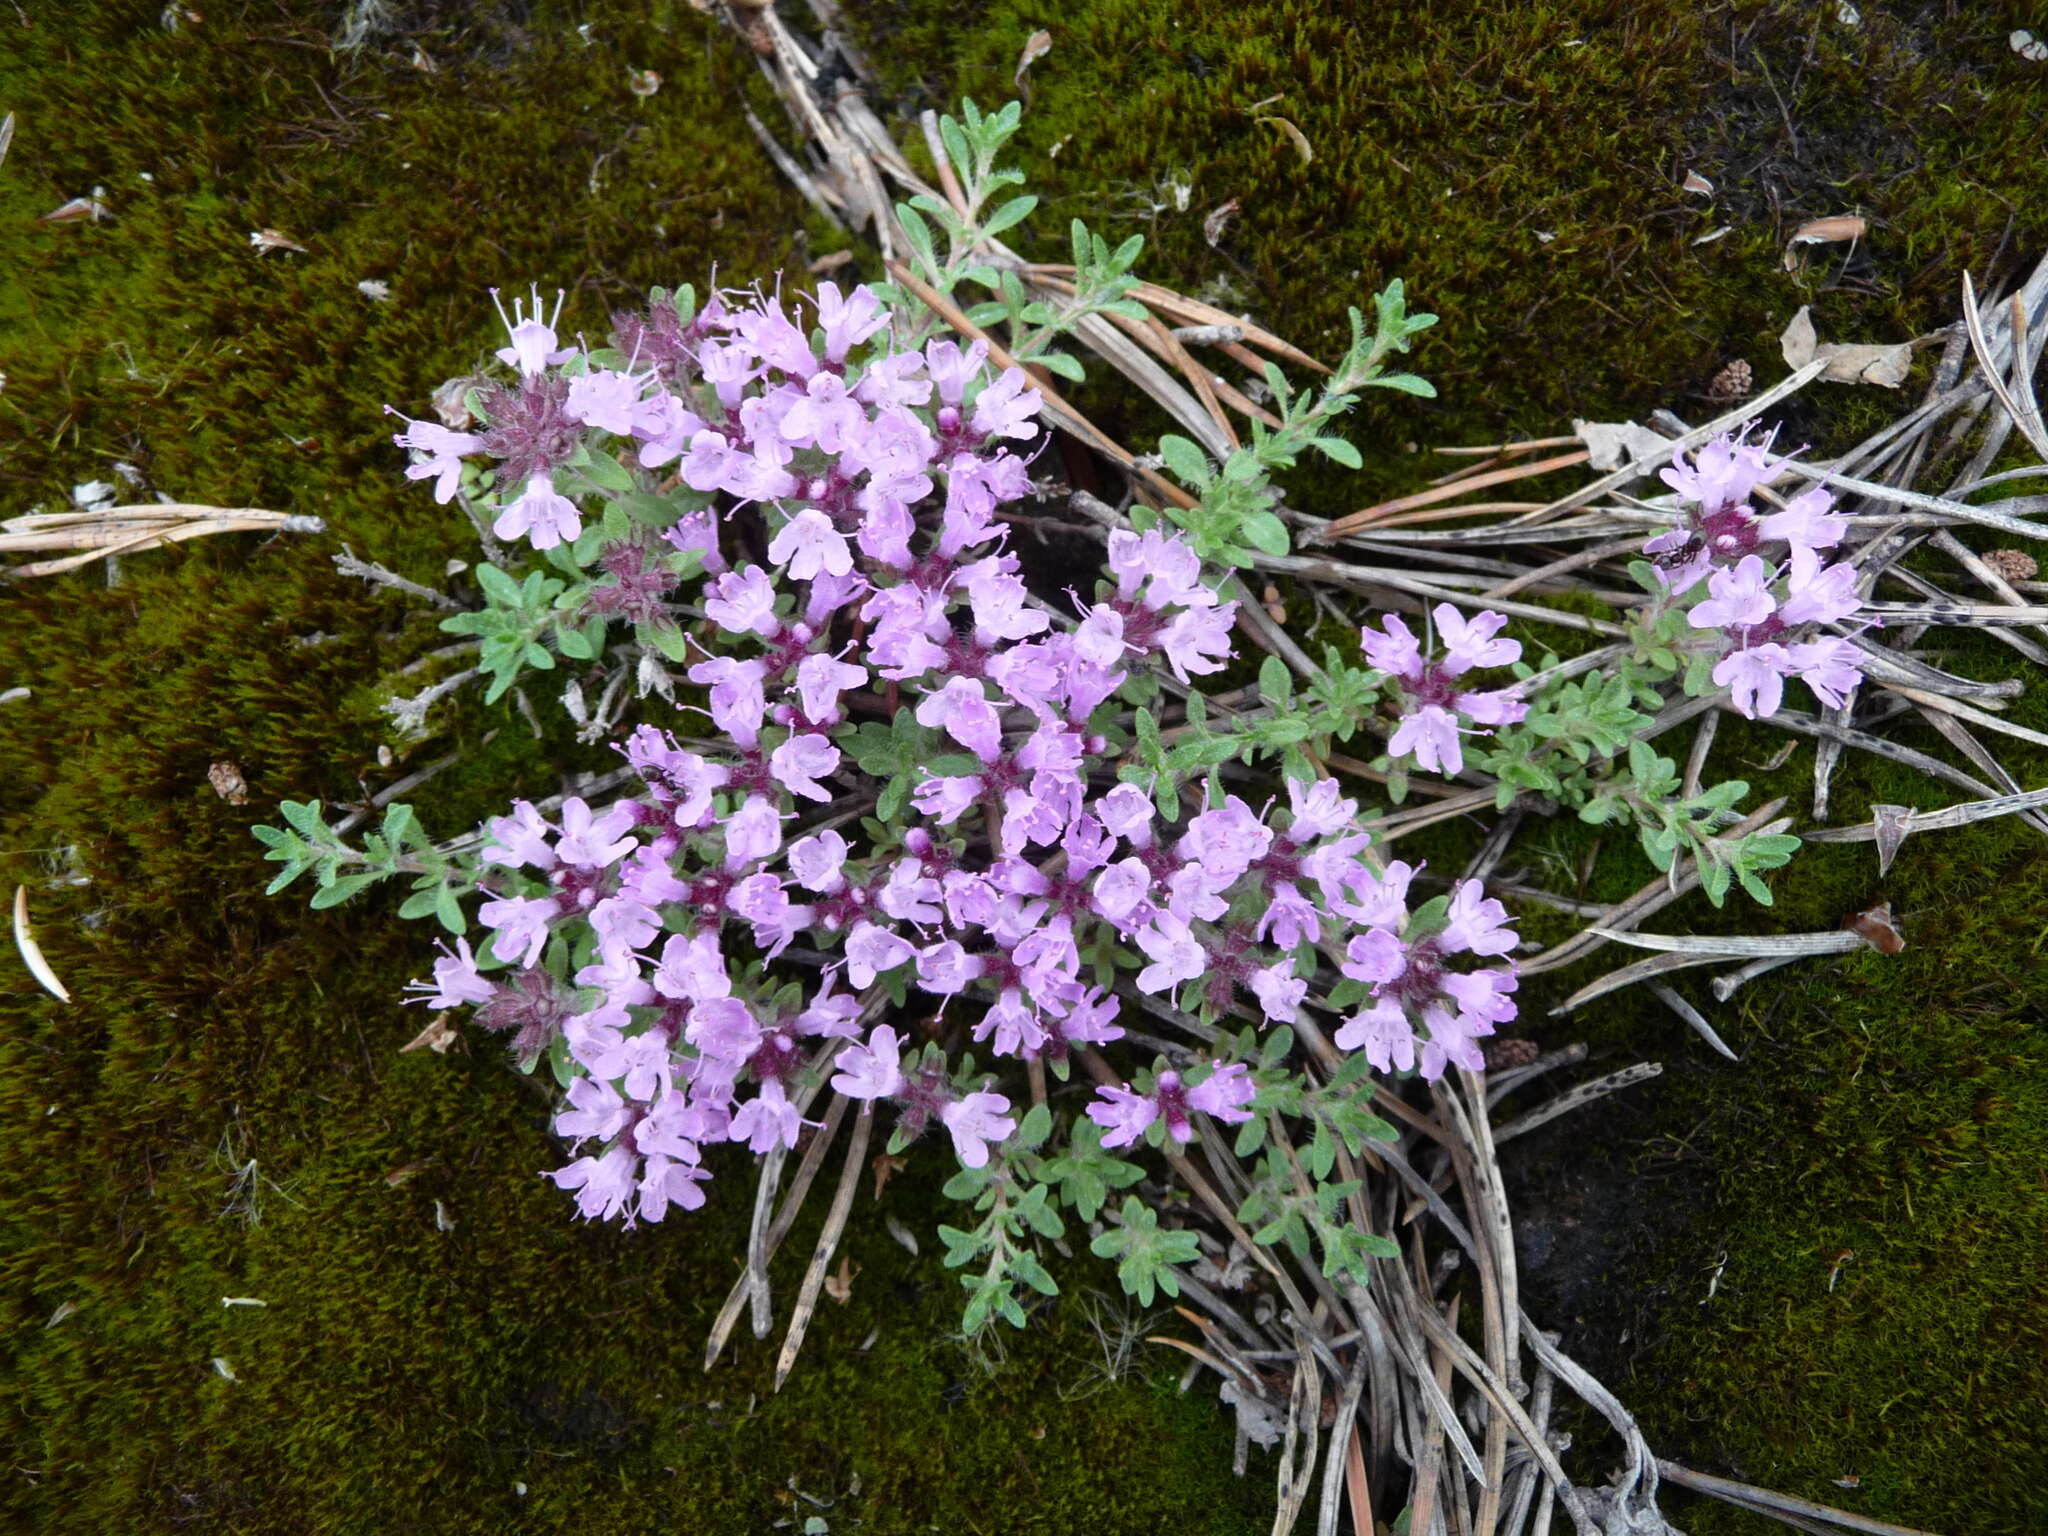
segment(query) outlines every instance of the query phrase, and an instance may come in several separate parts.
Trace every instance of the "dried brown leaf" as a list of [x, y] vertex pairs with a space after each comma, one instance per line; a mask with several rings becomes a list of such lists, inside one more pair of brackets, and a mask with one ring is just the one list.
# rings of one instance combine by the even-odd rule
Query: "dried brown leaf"
[[1289, 140], [1304, 165], [1312, 164], [1314, 157], [1313, 150], [1305, 134], [1289, 119], [1274, 114], [1255, 119], [1274, 128]]
[[1888, 344], [1818, 343], [1808, 306], [1802, 306], [1781, 336], [1781, 352], [1788, 365], [1796, 370], [1817, 359], [1826, 362], [1820, 378], [1836, 382], [1877, 384], [1889, 388], [1901, 387], [1910, 371], [1915, 342]]
[[808, 270], [812, 275], [823, 276], [854, 262], [855, 256], [851, 248], [827, 253], [808, 264]]
[[17, 948], [30, 971], [40, 985], [61, 1001], [71, 1002], [70, 995], [56, 976], [34, 940], [28, 917], [27, 890], [25, 886], [17, 886], [13, 913], [14, 935]]
[[1590, 468], [1604, 472], [1614, 471], [1629, 463], [1657, 455], [1667, 456], [1671, 440], [1657, 432], [1634, 422], [1608, 423], [1574, 420], [1573, 430], [1589, 449]]
[[1681, 189], [1686, 193], [1702, 195], [1710, 197], [1714, 195], [1715, 189], [1712, 182], [1695, 171], [1688, 170]]
[[874, 1178], [874, 1198], [880, 1200], [887, 1183], [894, 1174], [906, 1168], [908, 1160], [906, 1156], [893, 1156], [883, 1152], [872, 1159], [871, 1166]]
[[1050, 51], [1053, 41], [1051, 33], [1041, 29], [1031, 34], [1026, 40], [1013, 75], [1013, 86], [1021, 93], [1025, 87], [1025, 76], [1036, 61]]
[[443, 1011], [436, 1014], [426, 1028], [410, 1042], [400, 1048], [401, 1055], [423, 1047], [431, 1049], [437, 1054], [444, 1054], [461, 1037], [451, 1023], [452, 1011]]
[[1884, 902], [1854, 914], [1844, 921], [1844, 928], [1854, 933], [1881, 954], [1894, 955], [1902, 952], [1905, 947], [1903, 936], [1895, 922], [1889, 902]]
[[250, 232], [250, 244], [261, 254], [267, 254], [275, 249], [303, 253], [307, 248], [283, 232], [269, 227]]
[[850, 1301], [854, 1279], [860, 1271], [858, 1267], [851, 1265], [850, 1255], [842, 1254], [839, 1268], [836, 1274], [826, 1276], [823, 1282], [825, 1293], [836, 1302], [842, 1305]]
[[1867, 231], [1867, 221], [1858, 215], [1835, 216], [1809, 221], [1794, 232], [1787, 244], [1829, 243], [1851, 241], [1862, 238]]
[[207, 775], [208, 781], [218, 796], [232, 805], [240, 806], [249, 802], [248, 786], [237, 764], [227, 760], [211, 763]]
[[109, 216], [108, 208], [97, 196], [72, 198], [47, 214], [39, 216], [39, 221], [56, 223], [97, 222]]
[[1204, 240], [1212, 247], [1217, 246], [1227, 225], [1240, 211], [1240, 200], [1234, 197], [1219, 205], [1206, 216], [1203, 223]]

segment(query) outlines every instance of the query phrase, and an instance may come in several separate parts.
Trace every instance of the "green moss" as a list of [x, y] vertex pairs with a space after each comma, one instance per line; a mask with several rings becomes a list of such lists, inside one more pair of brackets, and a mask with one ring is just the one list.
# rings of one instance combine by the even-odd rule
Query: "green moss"
[[[178, 496], [323, 514], [327, 541], [216, 540], [130, 559], [117, 589], [89, 574], [11, 591], [0, 608], [0, 684], [36, 690], [0, 712], [0, 847], [78, 1004], [64, 1009], [15, 982], [0, 1043], [7, 1512], [23, 1529], [761, 1529], [830, 1501], [834, 1529], [1261, 1529], [1269, 1484], [1228, 1478], [1228, 1428], [1149, 1374], [1099, 1393], [1095, 1341], [1078, 1301], [1044, 1315], [992, 1377], [946, 1338], [959, 1302], [945, 1275], [856, 1222], [854, 1299], [825, 1308], [790, 1387], [770, 1396], [769, 1345], [745, 1340], [709, 1378], [697, 1366], [707, 1310], [729, 1281], [743, 1198], [660, 1233], [576, 1229], [534, 1171], [553, 1158], [539, 1095], [491, 1052], [395, 1055], [420, 1021], [392, 1004], [426, 940], [379, 902], [319, 915], [276, 897], [246, 829], [285, 796], [345, 800], [386, 783], [373, 679], [434, 638], [430, 618], [331, 572], [338, 542], [427, 582], [474, 546], [396, 470], [378, 411], [476, 363], [493, 343], [481, 288], [562, 282], [581, 328], [655, 281], [750, 278], [823, 246], [729, 112], [756, 72], [682, 6], [591, 16], [562, 4], [411, 8], [429, 73], [401, 45], [338, 61], [322, 45], [339, 9], [247, 3], [166, 36], [146, 8], [88, 4], [22, 27], [0, 7], [0, 100], [22, 123], [0, 184], [0, 488], [11, 514], [129, 459]], [[1903, 337], [1950, 319], [1956, 271], [2040, 248], [2034, 136], [2046, 87], [2003, 44], [2010, 18], [1866, 4], [1853, 32], [1814, 7], [1400, 6], [1359, 19], [1334, 8], [869, 4], [854, 19], [901, 102], [1005, 97], [1025, 34], [1052, 25], [1023, 142], [1052, 226], [1069, 214], [1151, 239], [1146, 271], [1328, 348], [1347, 305], [1393, 274], [1446, 319], [1418, 355], [1440, 402], [1377, 401], [1355, 423], [1372, 475], [1310, 484], [1302, 502], [1333, 511], [1440, 470], [1406, 444], [1462, 442], [1680, 403], [1737, 354], [1768, 376], [1783, 320], [1811, 299], [1824, 336]], [[1990, 1533], [2039, 1527], [2042, 1184], [2043, 863], [2031, 833], [2011, 822], [1911, 842], [1886, 883], [1866, 847], [1811, 849], [1779, 879], [1775, 926], [1815, 929], [1888, 894], [1913, 947], [1780, 971], [1715, 1014], [1746, 1061], [1731, 1068], [1634, 998], [1540, 1027], [1613, 1061], [1659, 1055], [1667, 1077], [1524, 1143], [1514, 1177], [1602, 1175], [1644, 1227], [1556, 1317], [1682, 1457], [1911, 1524]], [[514, 713], [453, 710], [444, 729], [474, 755], [432, 786], [432, 823], [459, 826], [596, 755], [530, 738]], [[1529, 830], [1523, 859], [1586, 869], [1589, 897], [1624, 895], [1650, 871], [1592, 828], [1557, 822]], [[1861, 254], [1786, 274], [1777, 257], [1797, 221], [1855, 207], [1874, 220]], [[1838, 816], [1954, 797], [1881, 763], [1844, 769]], [[1826, 444], [1865, 432], [1898, 397], [1823, 391], [1786, 428]], [[1769, 771], [1770, 733], [1729, 727], [1722, 759], [1802, 806], [1811, 747]], [[102, 184], [113, 221], [52, 227], [34, 217]], [[204, 782], [214, 759], [239, 763], [255, 798], [230, 808]], [[1693, 901], [1659, 921], [1672, 929], [1756, 926]], [[1446, 827], [1414, 845], [1445, 868], [1470, 853], [1470, 833]], [[933, 1191], [905, 1177], [887, 1201], [922, 1231]], [[1610, 958], [1530, 989], [1531, 1018]], [[1285, 114], [1315, 147], [1306, 167], [1261, 114]], [[308, 250], [258, 257], [248, 231], [280, 228]], [[1243, 209], [1212, 249], [1202, 218], [1230, 197]], [[94, 883], [44, 885], [68, 845]], [[1720, 188], [1710, 207], [1673, 190], [1690, 167]], [[1705, 1507], [1680, 1522], [1711, 1533], [1754, 1526]], [[1978, 645], [1955, 664], [2003, 676], [2004, 653]], [[232, 1191], [253, 1158], [260, 1222]], [[644, 103], [624, 83], [645, 66], [666, 82]]]
[[[10, 516], [128, 460], [180, 498], [324, 515], [330, 535], [265, 543], [233, 537], [130, 558], [112, 589], [97, 570], [9, 590], [0, 606], [0, 685], [34, 692], [0, 709], [0, 874], [30, 884], [38, 936], [78, 1002], [61, 1007], [11, 970], [0, 1033], [1, 1436], [11, 1448], [0, 1525], [55, 1531], [758, 1531], [824, 1509], [835, 1530], [1248, 1530], [1261, 1523], [1267, 1482], [1229, 1477], [1229, 1430], [1204, 1396], [1177, 1397], [1155, 1352], [1102, 1391], [1081, 1301], [1050, 1311], [991, 1376], [948, 1340], [961, 1304], [950, 1276], [902, 1251], [862, 1212], [852, 1301], [826, 1305], [788, 1388], [772, 1393], [773, 1347], [745, 1336], [707, 1377], [701, 1345], [740, 1248], [751, 1188], [736, 1158], [710, 1211], [636, 1234], [577, 1227], [536, 1171], [559, 1162], [540, 1092], [487, 1046], [397, 1055], [425, 1020], [396, 1001], [430, 943], [385, 900], [308, 914], [302, 890], [274, 898], [250, 828], [286, 797], [352, 801], [458, 743], [470, 754], [421, 797], [430, 827], [451, 832], [606, 755], [555, 735], [536, 743], [513, 711], [455, 706], [410, 759], [375, 707], [389, 666], [443, 640], [416, 606], [338, 576], [327, 557], [342, 544], [427, 583], [475, 548], [462, 523], [399, 477], [383, 403], [423, 413], [425, 392], [496, 345], [486, 286], [568, 285], [565, 325], [593, 330], [652, 283], [766, 277], [802, 252], [800, 212], [728, 107], [754, 69], [692, 14], [593, 17], [586, 48], [574, 6], [413, 12], [427, 73], [405, 43], [341, 61], [324, 44], [338, 10], [208, 4], [204, 23], [170, 36], [133, 5], [0, 19], [0, 102], [21, 124], [0, 185], [0, 495]], [[99, 184], [115, 217], [99, 225], [43, 225], [34, 217]], [[903, 1178], [886, 1202], [916, 1231], [931, 1229], [936, 1191]], [[205, 777], [224, 758], [248, 777], [250, 804], [224, 804]], [[800, 1226], [776, 1275], [785, 1304], [814, 1233]], [[249, 231], [289, 233], [306, 252], [258, 256]], [[660, 70], [660, 95], [634, 99], [627, 69]], [[71, 847], [90, 885], [54, 885]], [[357, 292], [360, 278], [389, 281], [388, 304]]]
[[[1901, 339], [1952, 321], [1960, 270], [2012, 272], [2042, 249], [2036, 134], [2048, 87], [2004, 42], [2018, 15], [1865, 4], [1853, 29], [1823, 6], [1523, 5], [1172, 7], [1131, 0], [1062, 9], [998, 0], [974, 8], [869, 0], [851, 8], [900, 105], [1004, 100], [1026, 35], [1045, 25], [1054, 45], [1031, 69], [1024, 155], [1052, 216], [1148, 234], [1147, 273], [1329, 350], [1346, 306], [1395, 274], [1444, 322], [1421, 341], [1416, 366], [1442, 389], [1438, 402], [1375, 401], [1353, 421], [1367, 479], [1320, 478], [1294, 499], [1324, 513], [1407, 489], [1446, 466], [1412, 446], [1555, 434], [1574, 416], [1613, 420], [1668, 404], [1695, 421], [1717, 412], [1706, 383], [1732, 357], [1776, 376], [1779, 331], [1808, 302], [1824, 338]], [[1657, 919], [1663, 932], [1817, 930], [1888, 896], [1911, 948], [1783, 969], [1716, 1006], [1699, 979], [1680, 980], [1745, 1059], [1730, 1067], [1652, 1000], [1623, 994], [1556, 1021], [1544, 1009], [1625, 957], [1612, 951], [1524, 990], [1532, 1031], [1547, 1044], [1585, 1038], [1608, 1067], [1655, 1056], [1667, 1074], [1525, 1143], [1509, 1167], [1547, 1254], [1527, 1278], [1552, 1314], [1680, 1459], [1920, 1527], [1992, 1533], [2040, 1528], [2042, 1278], [2041, 1144], [2048, 1133], [2040, 960], [2048, 871], [2036, 833], [2010, 821], [1911, 841], [1884, 882], [1868, 845], [1810, 848], [1775, 879], [1777, 910], [1712, 909], [1696, 896]], [[1653, 877], [1625, 833], [1541, 820], [1522, 832], [1513, 864], [1553, 886], [1613, 901]], [[1893, 418], [1906, 394], [1823, 387], [1782, 411], [1784, 440], [1842, 447]], [[1771, 768], [1781, 737], [1724, 722], [1715, 763], [1807, 818], [1814, 748]], [[1867, 819], [1873, 801], [1934, 807], [1961, 795], [1906, 769], [1853, 759], [1837, 774], [1835, 821]], [[1866, 240], [1785, 270], [1784, 241], [1803, 220], [1848, 211], [1871, 220]], [[1478, 846], [1475, 829], [1448, 824], [1402, 842], [1401, 854], [1455, 870]], [[1956, 645], [1947, 663], [1975, 676], [2011, 676], [2011, 654], [1987, 642]], [[1721, 1506], [1688, 1505], [1679, 1522], [1700, 1532], [1766, 1529]], [[2002, 738], [1993, 746], [2026, 786], [2042, 782], [2048, 758]], [[1314, 147], [1305, 166], [1265, 115], [1285, 115]], [[1553, 943], [1577, 924], [1532, 912], [1522, 931]], [[1140, 439], [1149, 423], [1104, 393], [1104, 414]], [[1212, 248], [1204, 217], [1231, 198], [1241, 209]], [[1953, 757], [1932, 730], [1891, 728], [1908, 745]], [[1688, 169], [1716, 183], [1711, 202], [1678, 191]], [[1569, 651], [1564, 633], [1517, 625], [1521, 638]], [[2038, 689], [2009, 718], [2040, 730]], [[1834, 1254], [1857, 1251], [1827, 1290]]]
[[[1154, 0], [1108, 0], [1076, 9], [994, 0], [969, 8], [911, 0], [865, 0], [848, 8], [893, 97], [905, 106], [1008, 99], [1025, 37], [1046, 26], [1053, 48], [1032, 66], [1022, 144], [1053, 240], [1072, 215], [1113, 233], [1145, 232], [1148, 272], [1256, 316], [1312, 350], [1339, 350], [1344, 309], [1394, 275], [1444, 322], [1422, 342], [1418, 366], [1442, 391], [1439, 402], [1376, 402], [1356, 434], [1379, 452], [1369, 477], [1413, 478], [1399, 446], [1555, 434], [1572, 416], [1670, 406], [1704, 417], [1708, 382], [1734, 356], [1774, 376], [1779, 330], [1807, 302], [1824, 337], [1903, 339], [1953, 319], [1959, 271], [2030, 258], [2040, 232], [2032, 122], [2048, 91], [2004, 41], [2011, 22], [1982, 10], [1867, 5], [1854, 29], [1810, 6], [1544, 3], [1495, 7], [1415, 2], [1360, 9], [1316, 4], [1162, 6]], [[1853, 259], [1830, 247], [1792, 274], [1779, 261], [1788, 236], [1805, 219], [1854, 211], [1872, 222]], [[1890, 409], [1877, 393], [1835, 389], [1816, 428]], [[1233, 199], [1239, 210], [1212, 247], [1204, 219]], [[1315, 154], [1304, 164], [1270, 116], [1294, 123]], [[1716, 184], [1712, 200], [1680, 192], [1688, 170]], [[1324, 478], [1327, 495], [1361, 495], [1358, 482]]]

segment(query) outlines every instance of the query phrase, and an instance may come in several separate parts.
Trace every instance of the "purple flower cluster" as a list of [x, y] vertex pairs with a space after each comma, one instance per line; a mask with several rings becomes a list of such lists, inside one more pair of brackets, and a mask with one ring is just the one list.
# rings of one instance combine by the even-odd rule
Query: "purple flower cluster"
[[1517, 686], [1485, 691], [1462, 689], [1459, 681], [1473, 668], [1513, 665], [1521, 656], [1520, 642], [1496, 638], [1507, 621], [1503, 615], [1484, 610], [1467, 621], [1451, 604], [1438, 604], [1432, 615], [1443, 649], [1441, 657], [1426, 657], [1418, 641], [1398, 615], [1385, 615], [1382, 630], [1364, 629], [1361, 638], [1366, 660], [1387, 677], [1387, 690], [1402, 711], [1387, 751], [1395, 759], [1411, 758], [1423, 770], [1454, 776], [1463, 771], [1461, 736], [1475, 725], [1517, 724], [1528, 713]]
[[1853, 566], [1827, 563], [1823, 553], [1838, 546], [1846, 529], [1825, 486], [1811, 485], [1776, 512], [1759, 517], [1749, 501], [1755, 491], [1784, 471], [1786, 461], [1770, 456], [1768, 438], [1754, 442], [1731, 434], [1703, 445], [1691, 463], [1677, 462], [1661, 477], [1689, 503], [1687, 524], [1651, 538], [1644, 547], [1664, 585], [1675, 595], [1694, 590], [1704, 578], [1707, 595], [1694, 601], [1686, 616], [1693, 629], [1717, 632], [1722, 652], [1711, 673], [1715, 684], [1728, 688], [1737, 707], [1747, 718], [1769, 717], [1781, 707], [1785, 680], [1798, 677], [1829, 707], [1840, 707], [1862, 678], [1860, 652], [1850, 640], [1833, 634], [1798, 640], [1814, 626], [1839, 624], [1854, 618], [1863, 607]]
[[1416, 1065], [1415, 1019], [1426, 1025], [1419, 1058], [1423, 1077], [1434, 1080], [1451, 1062], [1477, 1072], [1485, 1063], [1476, 1041], [1515, 1016], [1516, 977], [1512, 964], [1459, 972], [1446, 964], [1454, 955], [1502, 956], [1517, 943], [1501, 902], [1484, 897], [1478, 881], [1459, 882], [1440, 916], [1426, 909], [1411, 915], [1405, 901], [1414, 870], [1398, 860], [1389, 866], [1378, 901], [1354, 915], [1367, 929], [1348, 942], [1342, 974], [1371, 988], [1372, 1005], [1349, 1019], [1335, 1037], [1340, 1049], [1362, 1049], [1371, 1063], [1382, 1071], [1409, 1070]]
[[[1322, 946], [1373, 987], [1374, 1004], [1338, 1037], [1380, 1063], [1436, 1075], [1511, 1012], [1512, 971], [1449, 972], [1449, 955], [1505, 953], [1500, 907], [1462, 886], [1445, 927], [1407, 919], [1405, 865], [1376, 874], [1355, 811], [1332, 781], [1288, 781], [1285, 809], [1232, 797], [1170, 824], [1142, 786], [1118, 782], [1103, 705], [1142, 667], [1199, 677], [1226, 664], [1234, 616], [1177, 533], [1120, 531], [1109, 539], [1106, 581], [1062, 615], [1027, 589], [997, 510], [1030, 489], [1024, 463], [1008, 446], [1036, 438], [1039, 396], [1017, 368], [988, 378], [983, 344], [895, 349], [888, 314], [865, 288], [844, 296], [825, 284], [808, 335], [771, 299], [618, 325], [644, 372], [598, 370], [562, 379], [553, 329], [521, 311], [507, 352], [533, 420], [561, 418], [636, 444], [637, 460], [714, 499], [667, 536], [705, 555], [703, 659], [687, 669], [721, 741], [713, 748], [643, 724], [621, 748], [642, 789], [604, 810], [570, 798], [554, 822], [525, 802], [491, 823], [482, 920], [505, 974], [483, 975], [466, 944], [437, 963], [428, 1002], [472, 1006], [529, 1061], [549, 1052], [572, 1080], [555, 1128], [581, 1155], [552, 1175], [587, 1216], [652, 1221], [701, 1203], [705, 1148], [736, 1141], [759, 1153], [795, 1145], [817, 1091], [891, 1106], [910, 1137], [938, 1123], [964, 1166], [981, 1168], [1017, 1125], [989, 1074], [954, 1067], [934, 1042], [915, 1049], [869, 1006], [910, 989], [967, 1014], [966, 1032], [996, 1063], [1063, 1059], [1123, 1036], [1105, 969], [1120, 951], [1143, 955], [1134, 987], [1188, 1008], [1276, 1023], [1297, 1020]], [[1520, 716], [1510, 693], [1459, 693], [1450, 680], [1519, 654], [1490, 614], [1466, 623], [1446, 606], [1437, 617], [1449, 651], [1427, 666], [1394, 620], [1382, 648], [1418, 710], [1492, 723]], [[1123, 1146], [1156, 1121], [1186, 1142], [1193, 1112], [1241, 1121], [1255, 1088], [1243, 1065], [1222, 1064], [1191, 1085], [1163, 1070], [1149, 1090], [1107, 1089], [1088, 1111]], [[846, 814], [877, 781], [856, 765], [892, 713], [888, 740], [917, 743], [908, 812], [887, 828]], [[528, 473], [498, 527], [542, 547], [572, 531], [516, 512], [558, 463], [561, 442], [489, 443], [483, 449]], [[722, 555], [720, 507], [756, 503], [755, 558]], [[1457, 766], [1432, 715], [1416, 750]], [[412, 447], [449, 444], [415, 425]]]

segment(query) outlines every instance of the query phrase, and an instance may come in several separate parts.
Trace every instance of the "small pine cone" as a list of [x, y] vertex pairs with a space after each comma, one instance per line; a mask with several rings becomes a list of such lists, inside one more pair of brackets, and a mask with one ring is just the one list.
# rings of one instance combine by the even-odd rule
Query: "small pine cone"
[[2031, 581], [2038, 575], [2039, 565], [2036, 558], [2018, 549], [2002, 548], [1987, 552], [1982, 558], [1985, 563], [2003, 579], [2009, 582]]
[[1753, 392], [1754, 384], [1753, 370], [1747, 361], [1739, 358], [1729, 362], [1715, 375], [1709, 386], [1709, 395], [1716, 400], [1738, 400], [1746, 398]]
[[1507, 1038], [1494, 1041], [1483, 1048], [1487, 1068], [1496, 1072], [1530, 1065], [1538, 1058], [1540, 1051], [1535, 1042], [1524, 1038]]

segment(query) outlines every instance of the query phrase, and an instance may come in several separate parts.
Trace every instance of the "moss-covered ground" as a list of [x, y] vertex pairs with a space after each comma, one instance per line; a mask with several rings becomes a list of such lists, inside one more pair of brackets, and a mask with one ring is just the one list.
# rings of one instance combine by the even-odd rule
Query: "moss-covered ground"
[[[151, 3], [0, 6], [0, 104], [21, 122], [0, 186], [0, 506], [21, 512], [127, 460], [177, 497], [323, 515], [324, 540], [215, 540], [8, 592], [0, 603], [0, 686], [34, 690], [0, 709], [0, 886], [28, 882], [43, 945], [79, 1002], [61, 1007], [14, 970], [0, 992], [0, 1292], [9, 1343], [0, 1401], [9, 1528], [226, 1531], [799, 1530], [1249, 1531], [1266, 1525], [1267, 1481], [1230, 1479], [1228, 1429], [1156, 1361], [1107, 1384], [1078, 1265], [1064, 1301], [992, 1371], [947, 1337], [958, 1303], [934, 1264], [857, 1222], [853, 1300], [826, 1308], [783, 1395], [751, 1338], [709, 1377], [697, 1364], [745, 1215], [733, 1193], [685, 1224], [633, 1234], [575, 1228], [534, 1172], [551, 1157], [540, 1096], [487, 1046], [397, 1055], [422, 1021], [392, 1002], [427, 941], [382, 903], [309, 914], [297, 895], [269, 899], [249, 826], [286, 797], [348, 801], [456, 743], [473, 755], [417, 799], [455, 828], [590, 756], [500, 714], [452, 712], [446, 737], [381, 768], [377, 678], [433, 641], [430, 620], [331, 571], [339, 542], [427, 582], [474, 544], [398, 473], [381, 405], [411, 409], [491, 345], [485, 286], [566, 285], [580, 326], [653, 282], [764, 276], [825, 246], [734, 115], [753, 68], [683, 4], [394, 4], [402, 32], [347, 58], [328, 49], [341, 5], [215, 4], [172, 34]], [[2043, 247], [2038, 136], [2048, 77], [2005, 47], [2020, 8], [1802, 5], [1245, 6], [864, 0], [849, 9], [894, 107], [1005, 98], [1026, 35], [1050, 28], [1022, 140], [1051, 214], [1149, 234], [1148, 273], [1239, 306], [1313, 345], [1387, 275], [1445, 317], [1420, 358], [1443, 398], [1362, 416], [1368, 480], [1302, 490], [1324, 512], [1418, 478], [1404, 444], [1469, 441], [1675, 405], [1698, 417], [1708, 379], [1738, 355], [1774, 377], [1776, 333], [1809, 300], [1824, 336], [1894, 340], [1949, 320], [1958, 271], [2033, 260]], [[1948, 1533], [2043, 1528], [2048, 1111], [2048, 859], [2010, 822], [1912, 841], [1883, 885], [1867, 846], [1811, 850], [1779, 878], [1775, 926], [1813, 929], [1889, 895], [1911, 947], [1775, 972], [1716, 1013], [1743, 1063], [1713, 1058], [1675, 1021], [1628, 1000], [1539, 1032], [1669, 1064], [1667, 1076], [1524, 1143], [1516, 1172], [1546, 1251], [1532, 1287], [1680, 1460]], [[1849, 210], [1871, 219], [1867, 241], [1787, 274], [1778, 254], [1800, 220]], [[1842, 389], [1794, 424], [1820, 441], [1855, 436], [1897, 400]], [[1853, 771], [1839, 811], [1951, 795], [1888, 769]], [[1587, 889], [1620, 895], [1648, 874], [1609, 841]], [[98, 185], [114, 217], [96, 225], [35, 220]], [[1558, 826], [1529, 844], [1575, 870], [1592, 834]], [[885, 1202], [926, 1231], [932, 1190], [906, 1176]], [[205, 774], [226, 758], [249, 779], [249, 805], [221, 802]], [[1804, 746], [1757, 785], [1795, 794], [1812, 758]], [[1728, 730], [1728, 761], [1764, 763], [1771, 739]], [[1697, 1532], [1760, 1528], [1704, 1506], [1680, 1518]], [[1757, 923], [1687, 904], [1668, 926]], [[269, 227], [307, 249], [259, 256], [248, 233]], [[1203, 219], [1231, 198], [1241, 209], [1211, 245]], [[1712, 202], [1677, 191], [1688, 168], [1717, 184]]]

